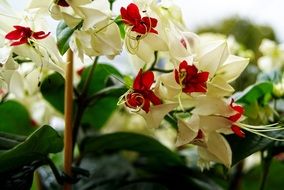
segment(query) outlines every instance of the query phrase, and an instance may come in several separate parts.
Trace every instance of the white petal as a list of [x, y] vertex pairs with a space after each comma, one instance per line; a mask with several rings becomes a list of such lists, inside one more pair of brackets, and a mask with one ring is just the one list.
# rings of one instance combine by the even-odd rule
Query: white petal
[[167, 113], [171, 111], [177, 107], [179, 105], [175, 103], [170, 103], [172, 104], [163, 104], [150, 107], [150, 111], [147, 113], [146, 113], [143, 111], [140, 112], [140, 115], [144, 118], [146, 122], [148, 127], [151, 128], [158, 128], [161, 122]]
[[204, 132], [208, 132], [208, 133], [219, 130], [220, 129], [226, 128], [230, 128], [231, 126], [231, 121], [223, 117], [219, 116], [199, 116], [200, 120], [200, 128], [203, 129]]
[[176, 98], [181, 92], [181, 88], [176, 82], [174, 78], [174, 73], [166, 73], [168, 74], [163, 74], [159, 76], [157, 80], [157, 84], [154, 90], [155, 92], [160, 98], [168, 100], [172, 100]]
[[207, 149], [208, 151], [216, 156], [222, 164], [229, 168], [231, 166], [232, 160], [232, 152], [230, 147], [228, 143], [224, 137], [220, 134], [216, 133], [212, 133], [208, 136]]
[[234, 113], [227, 103], [221, 98], [206, 96], [204, 97], [200, 97], [196, 98], [196, 102], [195, 109], [190, 113], [201, 115], [205, 115], [203, 116], [210, 115], [216, 115], [229, 116], [234, 114]]
[[199, 127], [199, 118], [197, 115], [193, 115], [190, 119], [190, 121], [188, 122], [186, 122], [180, 119], [178, 121], [178, 131], [176, 143], [176, 146], [181, 146], [189, 143], [197, 136]]
[[249, 62], [249, 59], [240, 57], [238, 56], [230, 55], [223, 65], [219, 70], [218, 68], [217, 75], [218, 75], [224, 79], [225, 81], [230, 82], [234, 81], [243, 71], [245, 69]]
[[38, 84], [40, 80], [41, 72], [40, 74], [39, 69], [36, 69], [34, 70], [28, 74], [25, 78], [26, 80], [25, 79], [26, 83], [26, 86], [25, 86], [28, 91], [29, 94], [31, 95], [38, 91], [39, 89]]
[[219, 76], [215, 76], [211, 81], [207, 83], [207, 95], [216, 97], [220, 97], [229, 96], [234, 92], [234, 88], [229, 84], [224, 79]]
[[80, 12], [84, 15], [83, 20], [84, 18], [84, 22], [82, 28], [84, 30], [86, 30], [93, 27], [97, 25], [97, 23], [107, 20], [111, 17], [111, 12], [109, 6], [109, 2], [106, 0], [97, 0], [95, 1], [91, 1], [91, 3], [79, 6]]
[[18, 98], [23, 98], [24, 96], [25, 91], [24, 90], [24, 79], [18, 72], [14, 72], [12, 76], [11, 77], [9, 85], [9, 90], [10, 92], [15, 94]]
[[92, 39], [91, 44], [95, 52], [96, 52], [95, 55], [107, 55], [112, 56], [116, 55], [120, 53], [122, 49], [122, 43], [118, 26], [114, 23], [107, 27], [105, 31], [100, 31], [102, 32], [95, 33], [92, 35]]
[[160, 38], [159, 33], [158, 35], [156, 34], [148, 33], [146, 37], [143, 39], [142, 40], [150, 46], [151, 46], [152, 49], [156, 51], [164, 51], [168, 50], [168, 47], [166, 43], [163, 39]]
[[[71, 14], [64, 11], [61, 11], [61, 13], [62, 17], [67, 25], [71, 28], [73, 28], [77, 26], [82, 20], [82, 18], [76, 17]], [[59, 13], [58, 14], [59, 16]]]
[[218, 42], [211, 43], [205, 46], [206, 47], [201, 47], [201, 55], [199, 61], [199, 67], [197, 67], [203, 71], [208, 71], [209, 73], [209, 78], [210, 78], [215, 75], [216, 72], [220, 65], [222, 65], [225, 61], [229, 55], [229, 50], [226, 41], [216, 41]]

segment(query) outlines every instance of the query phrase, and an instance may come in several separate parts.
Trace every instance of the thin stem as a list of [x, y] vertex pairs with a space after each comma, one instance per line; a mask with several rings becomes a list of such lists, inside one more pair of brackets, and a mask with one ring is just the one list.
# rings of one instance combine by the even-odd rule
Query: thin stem
[[157, 68], [153, 68], [150, 70], [159, 72], [164, 73], [170, 73], [174, 70], [166, 70]]
[[232, 178], [229, 185], [229, 189], [232, 190], [237, 190], [241, 189], [241, 184], [243, 173], [244, 161], [240, 161], [242, 162], [238, 163], [234, 172], [232, 175]]
[[163, 73], [169, 73], [173, 71], [174, 70], [168, 70], [157, 68], [155, 66], [158, 60], [158, 51], [155, 51], [154, 54], [154, 60], [149, 70], [154, 71], [160, 72]]
[[75, 118], [73, 124], [73, 140], [72, 149], [74, 149], [76, 143], [80, 125], [81, 120], [84, 112], [87, 106], [87, 102], [86, 101], [87, 97], [86, 96], [88, 92], [88, 91], [94, 71], [98, 62], [99, 57], [98, 55], [95, 59], [89, 72], [87, 78], [85, 82], [82, 90], [78, 97], [77, 102], [77, 108], [75, 112]]
[[[264, 190], [265, 189], [265, 185], [268, 177], [270, 166], [272, 162], [272, 156], [270, 155], [264, 156], [264, 151], [261, 152], [262, 168], [262, 175], [260, 187], [260, 190]], [[269, 155], [269, 151], [268, 149], [268, 153]]]
[[[65, 120], [64, 141], [64, 171], [68, 176], [72, 176], [72, 169], [73, 151], [72, 147], [73, 143], [72, 138], [72, 122], [73, 102], [73, 53], [71, 49], [69, 49], [67, 55], [67, 64], [65, 82], [65, 102], [64, 106]], [[72, 185], [66, 182], [64, 184], [64, 190], [70, 190], [72, 189]]]
[[86, 80], [81, 93], [80, 98], [85, 98], [83, 97], [87, 94], [90, 83], [95, 69], [98, 62], [99, 57], [98, 55], [95, 59], [89, 72]]

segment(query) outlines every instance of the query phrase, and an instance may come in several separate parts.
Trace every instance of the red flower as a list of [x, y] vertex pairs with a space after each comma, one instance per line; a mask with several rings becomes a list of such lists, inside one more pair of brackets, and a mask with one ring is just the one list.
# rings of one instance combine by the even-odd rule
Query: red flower
[[157, 19], [150, 17], [145, 17], [141, 18], [138, 7], [133, 3], [132, 3], [127, 6], [127, 9], [123, 7], [121, 7], [120, 11], [121, 13], [121, 17], [124, 23], [132, 27], [131, 31], [134, 31], [141, 34], [145, 34], [148, 32], [149, 32], [157, 34], [159, 33], [154, 29], [157, 25]]
[[6, 34], [5, 38], [9, 40], [13, 40], [15, 42], [11, 43], [11, 46], [17, 46], [19, 45], [28, 43], [30, 38], [39, 39], [43, 39], [47, 37], [50, 33], [50, 32], [46, 34], [44, 31], [34, 32], [28, 27], [18, 26], [12, 26], [16, 29]]
[[179, 66], [179, 70], [175, 69], [175, 78], [176, 82], [182, 86], [182, 91], [186, 93], [199, 92], [205, 92], [207, 91], [207, 87], [206, 82], [208, 80], [209, 72], [198, 72], [198, 70], [195, 65], [188, 65], [186, 61], [182, 61]]
[[65, 1], [67, 0], [58, 0], [54, 2], [56, 3], [54, 4], [56, 4], [62, 7], [69, 7], [69, 4]]
[[150, 89], [152, 84], [154, 83], [154, 75], [152, 71], [147, 71], [144, 73], [142, 73], [142, 69], [140, 69], [140, 70], [134, 81], [133, 86], [133, 90], [131, 93], [127, 94], [125, 98], [126, 100], [126, 106], [127, 106], [134, 109], [141, 108], [147, 113], [149, 112], [151, 101], [154, 105], [158, 105], [161, 104], [161, 100], [157, 97], [151, 89]]
[[[244, 108], [242, 106], [238, 105], [234, 105], [234, 99], [232, 99], [230, 105], [230, 107], [237, 113], [233, 115], [228, 117], [229, 120], [233, 122], [235, 122], [239, 120], [243, 114], [244, 112]], [[245, 136], [245, 133], [242, 131], [240, 127], [234, 124], [232, 124], [231, 129], [236, 135], [242, 138], [246, 137]]]

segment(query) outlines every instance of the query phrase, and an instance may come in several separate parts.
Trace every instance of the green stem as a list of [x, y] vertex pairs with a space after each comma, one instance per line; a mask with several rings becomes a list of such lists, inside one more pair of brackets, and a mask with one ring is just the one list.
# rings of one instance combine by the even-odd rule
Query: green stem
[[86, 80], [82, 89], [81, 94], [78, 95], [78, 98], [76, 104], [77, 104], [77, 108], [75, 112], [75, 118], [73, 122], [73, 142], [72, 149], [74, 150], [75, 145], [77, 141], [77, 138], [79, 130], [81, 120], [83, 116], [83, 114], [88, 104], [87, 103], [87, 99], [86, 94], [87, 96], [88, 91], [91, 81], [94, 71], [98, 62], [99, 57], [98, 55], [95, 59], [89, 72]]
[[83, 97], [87, 94], [90, 83], [95, 69], [98, 62], [99, 56], [97, 56], [94, 61], [92, 65], [91, 69], [88, 74], [87, 78], [84, 85], [80, 96], [78, 97], [81, 98], [85, 98]]
[[174, 70], [167, 70], [156, 68], [151, 68], [150, 70], [159, 72], [164, 73], [170, 73]]
[[264, 151], [261, 152], [262, 168], [262, 177], [261, 179], [260, 190], [264, 190], [266, 182], [268, 177], [269, 171], [272, 161], [272, 156], [268, 153], [270, 155], [264, 156]]
[[113, 85], [115, 86], [111, 86], [103, 89], [99, 91], [88, 97], [85, 101], [86, 104], [89, 105], [93, 104], [93, 102], [100, 98], [104, 96], [111, 95], [116, 92], [120, 90], [123, 91], [127, 90], [124, 86], [120, 85]]
[[154, 54], [154, 60], [149, 70], [154, 71], [155, 71], [163, 73], [169, 73], [173, 71], [174, 70], [166, 70], [158, 68], [155, 67], [156, 64], [158, 60], [158, 51], [155, 51]]

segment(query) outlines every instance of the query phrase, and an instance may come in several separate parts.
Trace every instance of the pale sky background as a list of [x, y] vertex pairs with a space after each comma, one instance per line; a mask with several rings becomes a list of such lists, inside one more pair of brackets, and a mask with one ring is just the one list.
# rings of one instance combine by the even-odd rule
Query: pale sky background
[[[181, 7], [184, 17], [188, 27], [194, 31], [198, 26], [203, 26], [207, 24], [211, 24], [217, 21], [230, 16], [239, 16], [243, 18], [247, 18], [258, 23], [265, 24], [272, 26], [275, 31], [278, 38], [280, 42], [284, 43], [284, 1], [280, 0], [174, 0], [175, 3]], [[8, 0], [16, 9], [20, 10], [24, 8], [27, 0]], [[114, 8], [115, 13], [119, 13], [120, 6], [127, 6], [132, 0], [116, 0]]]

